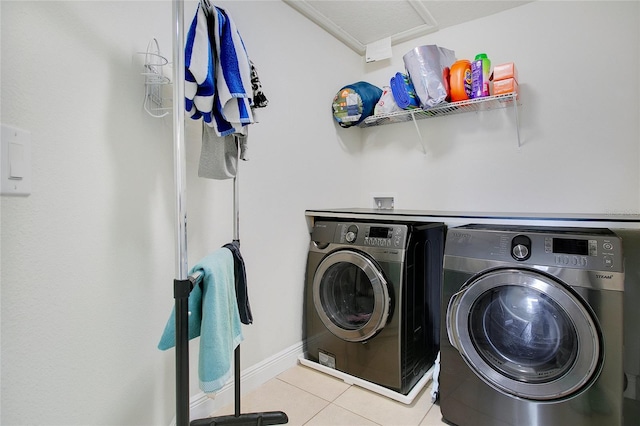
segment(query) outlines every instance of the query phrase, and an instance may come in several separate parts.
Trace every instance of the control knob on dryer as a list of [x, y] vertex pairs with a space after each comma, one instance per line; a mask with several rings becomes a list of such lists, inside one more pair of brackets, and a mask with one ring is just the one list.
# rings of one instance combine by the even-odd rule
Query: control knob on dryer
[[357, 236], [358, 228], [357, 226], [353, 225], [351, 225], [347, 230], [346, 235], [345, 233], [345, 238], [348, 243], [352, 243], [355, 242]]
[[513, 258], [519, 261], [527, 260], [530, 256], [531, 241], [528, 237], [521, 235], [515, 237], [512, 241], [511, 249], [511, 253]]
[[528, 256], [529, 252], [528, 248], [525, 245], [519, 244], [513, 247], [513, 255], [516, 259], [521, 260], [525, 260]]

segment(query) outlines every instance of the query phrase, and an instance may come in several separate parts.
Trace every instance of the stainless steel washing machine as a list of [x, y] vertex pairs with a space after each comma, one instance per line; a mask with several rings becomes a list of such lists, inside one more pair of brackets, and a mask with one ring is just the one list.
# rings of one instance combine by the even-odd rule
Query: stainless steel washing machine
[[313, 226], [308, 256], [305, 296], [305, 349], [308, 359], [337, 370], [406, 395], [433, 364], [438, 351], [444, 227], [443, 223], [389, 223], [319, 220]]
[[621, 240], [608, 229], [510, 227], [470, 225], [448, 230], [444, 260], [440, 387], [440, 407], [444, 420], [457, 425], [545, 425], [621, 425], [623, 409], [623, 294], [624, 278]]

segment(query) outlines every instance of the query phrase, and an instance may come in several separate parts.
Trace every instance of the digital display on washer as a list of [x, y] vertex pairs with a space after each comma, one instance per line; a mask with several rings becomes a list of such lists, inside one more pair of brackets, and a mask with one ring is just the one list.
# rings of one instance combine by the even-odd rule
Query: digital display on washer
[[558, 238], [553, 238], [553, 253], [562, 254], [585, 255], [585, 256], [590, 254], [589, 249], [589, 240], [572, 239]]
[[384, 227], [378, 227], [372, 226], [369, 231], [369, 237], [372, 238], [390, 238], [392, 234], [392, 228]]

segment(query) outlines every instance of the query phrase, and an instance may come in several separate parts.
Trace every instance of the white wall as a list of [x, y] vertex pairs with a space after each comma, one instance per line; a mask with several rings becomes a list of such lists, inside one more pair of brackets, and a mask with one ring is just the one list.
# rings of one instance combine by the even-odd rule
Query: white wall
[[363, 129], [364, 143], [362, 153], [363, 207], [372, 205], [368, 196], [372, 192], [397, 193], [396, 208], [443, 210], [572, 213], [640, 213], [638, 186], [640, 175], [639, 87], [640, 2], [562, 2], [538, 1], [483, 19], [447, 29], [393, 47], [393, 58], [388, 66], [370, 65], [365, 67], [367, 81], [383, 86], [395, 72], [404, 70], [402, 56], [416, 46], [434, 44], [454, 50], [458, 58], [473, 59], [476, 53], [486, 52], [494, 64], [515, 61], [518, 68], [521, 91], [520, 128], [522, 147], [518, 148], [514, 115], [512, 109], [461, 115], [418, 121], [429, 154], [423, 156], [413, 122]]
[[[110, 424], [169, 424], [174, 414], [174, 351], [161, 352], [155, 348], [173, 304], [174, 254], [174, 209], [172, 119], [153, 119], [143, 112], [142, 60], [134, 53], [145, 50], [150, 39], [156, 36], [164, 53], [171, 58], [171, 1], [58, 2], [1, 1], [2, 68], [2, 123], [29, 130], [32, 136], [33, 188], [29, 197], [1, 197], [2, 228], [2, 424]], [[279, 1], [222, 3], [234, 17], [258, 70], [270, 105], [259, 113], [260, 123], [251, 127], [249, 162], [241, 163], [241, 234], [243, 254], [247, 263], [254, 324], [244, 328], [243, 367], [247, 368], [301, 341], [302, 285], [307, 241], [304, 210], [312, 205], [349, 205], [351, 196], [344, 188], [357, 185], [359, 157], [336, 142], [329, 103], [344, 80], [351, 81], [361, 75], [359, 57]], [[231, 181], [218, 182], [196, 178], [200, 145], [199, 123], [187, 122], [189, 264], [231, 240]], [[197, 393], [197, 342], [191, 345], [192, 395]], [[197, 2], [185, 3], [185, 16], [190, 23]], [[350, 149], [358, 149], [358, 139]]]
[[[308, 238], [303, 210], [310, 208], [369, 206], [369, 191], [398, 192], [400, 208], [589, 212], [638, 211], [640, 192], [638, 139], [638, 5], [607, 6], [611, 3], [535, 4], [444, 31], [421, 39], [452, 48], [463, 58], [484, 50], [496, 61], [516, 60], [523, 81], [522, 148], [516, 149], [513, 126], [507, 114], [449, 117], [420, 123], [432, 154], [421, 156], [411, 124], [365, 130], [337, 128], [330, 114], [331, 98], [341, 86], [365, 78], [380, 85], [401, 67], [401, 56], [418, 42], [395, 47], [394, 65], [384, 68], [364, 66], [361, 58], [279, 1], [219, 2], [233, 15], [256, 65], [271, 105], [259, 113], [260, 123], [251, 127], [250, 160], [241, 164], [241, 238], [255, 323], [244, 328], [242, 362], [245, 369], [300, 341], [304, 268]], [[134, 53], [145, 49], [150, 38], [157, 37], [165, 54], [171, 56], [171, 4], [167, 1], [59, 2], [1, 1], [1, 122], [32, 131], [33, 188], [30, 197], [1, 197], [1, 291], [2, 424], [168, 424], [174, 413], [174, 352], [159, 352], [155, 346], [173, 304], [174, 248], [173, 152], [170, 119], [151, 119], [142, 109], [141, 59]], [[189, 257], [191, 264], [231, 239], [231, 183], [196, 178], [200, 147], [198, 122], [187, 122]], [[561, 46], [550, 58], [579, 65], [600, 46], [598, 70], [622, 62], [631, 65], [623, 84], [611, 85], [616, 111], [600, 108], [598, 93], [583, 93], [564, 84], [554, 87], [546, 65], [530, 58], [546, 55], [555, 39]], [[587, 180], [572, 191], [558, 183], [560, 164]], [[520, 170], [533, 178], [517, 188], [505, 179]], [[545, 34], [529, 39], [521, 28], [535, 28], [542, 23]], [[192, 376], [195, 380], [197, 341], [192, 347]], [[505, 36], [490, 28], [497, 22], [509, 29]], [[185, 15], [190, 21], [196, 2], [185, 4]], [[583, 84], [601, 76], [601, 72], [578, 78]], [[604, 44], [611, 45], [612, 53], [601, 50]], [[191, 394], [199, 391], [192, 379]]]

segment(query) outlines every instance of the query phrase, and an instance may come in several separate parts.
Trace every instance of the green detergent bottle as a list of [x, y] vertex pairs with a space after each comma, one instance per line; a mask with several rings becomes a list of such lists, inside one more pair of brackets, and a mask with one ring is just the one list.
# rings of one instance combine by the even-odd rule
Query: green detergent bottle
[[478, 53], [471, 65], [472, 79], [472, 92], [471, 97], [476, 98], [485, 97], [490, 95], [489, 81], [490, 77], [491, 62], [490, 61], [485, 53]]

